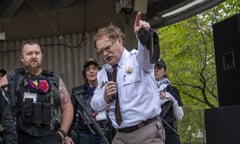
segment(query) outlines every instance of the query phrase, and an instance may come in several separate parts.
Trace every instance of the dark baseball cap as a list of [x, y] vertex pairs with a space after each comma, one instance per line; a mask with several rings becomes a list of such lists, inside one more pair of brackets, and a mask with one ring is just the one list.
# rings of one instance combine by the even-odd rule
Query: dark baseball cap
[[162, 59], [158, 59], [158, 60], [155, 65], [155, 68], [159, 69], [164, 68], [166, 71], [167, 67], [165, 61]]
[[99, 65], [97, 61], [93, 58], [89, 57], [91, 58], [87, 58], [84, 62], [84, 68], [85, 68], [91, 64], [93, 64], [98, 67], [99, 67]]

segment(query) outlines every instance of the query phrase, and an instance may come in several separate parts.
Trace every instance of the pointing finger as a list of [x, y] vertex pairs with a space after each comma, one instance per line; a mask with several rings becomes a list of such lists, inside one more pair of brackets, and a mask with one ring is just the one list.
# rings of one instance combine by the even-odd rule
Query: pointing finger
[[140, 26], [141, 14], [141, 12], [138, 12], [135, 19], [135, 26]]

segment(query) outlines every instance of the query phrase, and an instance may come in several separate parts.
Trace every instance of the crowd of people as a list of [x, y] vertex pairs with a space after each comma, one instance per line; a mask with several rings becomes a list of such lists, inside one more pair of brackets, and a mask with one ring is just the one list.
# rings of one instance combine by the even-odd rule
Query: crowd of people
[[179, 93], [173, 93], [170, 81], [166, 78], [166, 66], [162, 59], [157, 61], [159, 54], [159, 43], [155, 33], [151, 28], [149, 23], [141, 19], [141, 13], [138, 12], [135, 19], [134, 26], [134, 30], [137, 40], [137, 48], [130, 51], [123, 47], [125, 36], [119, 27], [112, 25], [107, 26], [99, 29], [95, 35], [93, 42], [97, 53], [103, 58], [105, 62], [102, 66], [93, 58], [87, 58], [82, 68], [82, 76], [85, 80], [84, 84], [74, 87], [71, 94], [68, 91], [63, 80], [57, 73], [48, 71], [42, 67], [43, 55], [43, 51], [40, 45], [37, 41], [27, 40], [23, 42], [20, 53], [20, 57], [23, 67], [7, 72], [1, 68], [0, 83], [0, 123], [2, 127], [1, 139], [0, 143], [5, 144], [24, 144], [28, 143], [35, 144], [110, 144], [176, 144], [180, 143], [176, 122], [183, 117], [182, 103]]

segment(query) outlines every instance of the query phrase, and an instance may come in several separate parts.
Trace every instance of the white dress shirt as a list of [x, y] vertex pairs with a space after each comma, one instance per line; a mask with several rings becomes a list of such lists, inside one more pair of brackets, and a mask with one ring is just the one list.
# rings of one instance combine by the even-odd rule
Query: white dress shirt
[[115, 101], [109, 104], [108, 105], [104, 99], [105, 84], [108, 80], [106, 69], [103, 67], [98, 73], [98, 85], [94, 92], [93, 97], [91, 101], [91, 106], [94, 111], [101, 111], [108, 108], [108, 114], [115, 128], [123, 128], [136, 125], [142, 121], [144, 121], [160, 115], [161, 109], [159, 95], [158, 93], [154, 75], [154, 65], [150, 63], [149, 52], [138, 40], [138, 50], [133, 50], [130, 52], [125, 49], [124, 50], [121, 57], [117, 67], [117, 75], [118, 95], [120, 104], [121, 114], [123, 120], [120, 126], [116, 123], [115, 114]]

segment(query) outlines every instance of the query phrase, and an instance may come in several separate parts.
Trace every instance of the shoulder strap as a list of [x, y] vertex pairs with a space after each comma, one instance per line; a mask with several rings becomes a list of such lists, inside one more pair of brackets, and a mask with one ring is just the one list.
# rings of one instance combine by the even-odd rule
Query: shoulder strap
[[21, 68], [17, 69], [13, 71], [11, 71], [7, 73], [7, 77], [9, 85], [9, 89], [8, 94], [10, 106], [13, 113], [14, 116], [17, 112], [16, 106], [17, 104], [17, 99], [16, 90], [19, 88], [21, 83], [23, 82], [24, 78], [25, 71], [24, 68]]
[[15, 71], [11, 71], [7, 73], [7, 76], [9, 84], [9, 90], [10, 102], [11, 104], [15, 104], [16, 102], [16, 98], [15, 94], [16, 90], [21, 83], [24, 79], [24, 75], [25, 71], [24, 68], [21, 68], [17, 69]]
[[57, 89], [59, 86], [59, 79], [60, 79], [59, 75], [55, 74], [57, 73], [46, 71], [48, 70], [43, 70], [42, 74], [45, 76], [46, 76], [46, 77], [49, 82], [51, 86], [55, 86]]
[[15, 85], [19, 84], [19, 83], [18, 79], [24, 79], [25, 69], [23, 68], [19, 68], [13, 71], [11, 71], [7, 73], [7, 77], [9, 82], [14, 82]]

